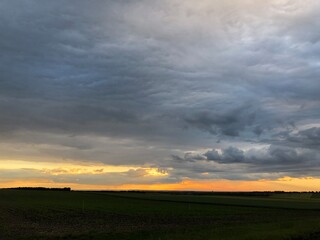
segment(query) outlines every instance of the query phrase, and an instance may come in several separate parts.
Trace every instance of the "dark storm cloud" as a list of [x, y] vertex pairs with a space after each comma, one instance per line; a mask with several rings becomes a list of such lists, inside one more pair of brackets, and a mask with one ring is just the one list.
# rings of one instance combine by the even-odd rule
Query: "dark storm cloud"
[[233, 109], [226, 109], [222, 108], [217, 110], [213, 108], [211, 111], [209, 109], [205, 111], [192, 113], [192, 116], [186, 117], [185, 121], [190, 125], [211, 133], [212, 134], [220, 134], [230, 136], [239, 136], [240, 132], [244, 130], [246, 126], [250, 126], [254, 121], [255, 116], [255, 112], [250, 105], [246, 105]]
[[[288, 166], [288, 174], [295, 174], [298, 167], [301, 175], [308, 175], [313, 166], [320, 165], [318, 160], [320, 105], [319, 63], [318, 59], [320, 51], [318, 28], [320, 4], [314, 1], [228, 1], [160, 1], [87, 1], [81, 0], [76, 3], [61, 1], [13, 1], [5, 0], [0, 2], [0, 134], [2, 158], [28, 156], [28, 159], [57, 158], [116, 164], [140, 164], [151, 163], [179, 169], [172, 173], [171, 178], [187, 176], [203, 177], [212, 175], [200, 175], [196, 164], [213, 165], [216, 172], [225, 171], [224, 177], [235, 178], [258, 172], [261, 176]], [[243, 164], [250, 165], [228, 174], [228, 170], [219, 165]], [[174, 160], [165, 159], [174, 154]]]
[[204, 156], [206, 156], [207, 160], [210, 161], [219, 161], [221, 159], [220, 155], [218, 151], [214, 149], [213, 149], [209, 151], [208, 150], [205, 154], [204, 152]]
[[288, 135], [285, 139], [286, 142], [288, 142], [288, 144], [292, 144], [297, 147], [301, 147], [317, 149], [320, 145], [320, 128], [318, 127], [313, 127], [299, 131], [296, 133], [288, 134]]
[[244, 152], [241, 150], [237, 148], [233, 147], [229, 147], [223, 151], [223, 155], [222, 158], [224, 162], [240, 162], [240, 163], [244, 161], [245, 157], [244, 156]]

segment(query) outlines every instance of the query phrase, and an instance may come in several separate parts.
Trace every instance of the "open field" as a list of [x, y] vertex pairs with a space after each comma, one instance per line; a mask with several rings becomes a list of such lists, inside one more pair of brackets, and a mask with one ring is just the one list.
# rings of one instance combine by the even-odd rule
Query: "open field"
[[150, 240], [205, 239], [320, 239], [320, 198], [313, 194], [309, 193], [298, 194], [276, 193], [264, 195], [193, 194], [189, 193], [121, 192], [40, 191], [28, 190], [0, 190], [0, 239], [113, 239], [146, 239]]

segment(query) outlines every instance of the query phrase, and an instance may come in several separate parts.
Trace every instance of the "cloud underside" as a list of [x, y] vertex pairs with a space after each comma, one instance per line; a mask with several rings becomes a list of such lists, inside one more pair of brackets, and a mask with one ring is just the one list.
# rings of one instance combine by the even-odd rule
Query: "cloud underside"
[[[168, 174], [159, 178], [135, 178], [129, 174], [104, 174], [90, 178], [86, 176], [79, 177], [83, 183], [124, 183], [134, 181], [145, 183], [166, 182], [178, 182], [184, 179], [273, 179], [285, 176], [318, 176], [320, 157], [320, 104], [319, 59], [320, 49], [319, 16], [320, 4], [316, 1], [283, 1], [279, 0], [257, 1], [246, 0], [206, 1], [201, 2], [168, 0], [151, 1], [79, 1], [75, 4], [62, 1], [18, 1], [3, 0], [0, 4], [0, 141], [0, 160], [53, 161], [100, 163], [114, 165], [138, 166], [165, 169]], [[22, 170], [10, 176], [22, 177], [32, 175], [42, 177], [43, 172]], [[76, 181], [73, 174], [63, 178]]]

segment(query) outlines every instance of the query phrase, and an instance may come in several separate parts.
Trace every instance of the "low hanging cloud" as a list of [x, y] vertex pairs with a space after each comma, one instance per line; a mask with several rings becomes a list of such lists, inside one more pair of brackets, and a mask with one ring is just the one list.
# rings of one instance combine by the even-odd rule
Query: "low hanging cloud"
[[[237, 172], [237, 178], [242, 179], [247, 179], [246, 174], [253, 174], [258, 173], [262, 175], [270, 173], [278, 173], [282, 176], [290, 175], [295, 176], [318, 176], [320, 156], [319, 152], [315, 150], [300, 148], [295, 148], [271, 145], [267, 147], [253, 148], [243, 150], [232, 146], [225, 149], [214, 149], [201, 153], [186, 153], [184, 157], [172, 156], [172, 160], [179, 164], [182, 169], [185, 162], [186, 169], [191, 172], [193, 171], [199, 175], [208, 172], [218, 172], [223, 175], [227, 175], [234, 172]], [[200, 167], [201, 171], [196, 170], [198, 165]]]

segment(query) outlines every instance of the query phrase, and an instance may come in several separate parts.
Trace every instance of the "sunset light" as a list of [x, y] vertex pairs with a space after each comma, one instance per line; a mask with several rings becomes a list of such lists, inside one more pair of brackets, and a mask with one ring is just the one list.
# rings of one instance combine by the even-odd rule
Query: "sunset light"
[[42, 0], [0, 0], [0, 240], [62, 239], [67, 240], [259, 240], [320, 240], [320, 0]]
[[70, 3], [60, 4], [54, 1], [38, 4], [31, 0], [19, 4], [6, 1], [0, 4], [1, 26], [0, 129], [1, 133], [0, 156], [0, 183], [2, 188], [18, 186], [71, 186], [75, 189], [126, 189], [233, 191], [268, 190], [319, 191], [320, 145], [319, 77], [317, 20], [319, 5], [317, 1], [282, 1], [278, 0], [262, 1], [208, 1], [98, 1], [94, 3], [83, 1], [76, 5]]

